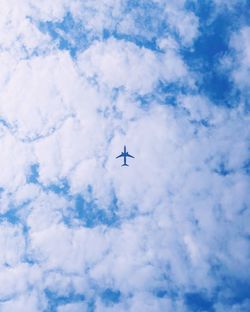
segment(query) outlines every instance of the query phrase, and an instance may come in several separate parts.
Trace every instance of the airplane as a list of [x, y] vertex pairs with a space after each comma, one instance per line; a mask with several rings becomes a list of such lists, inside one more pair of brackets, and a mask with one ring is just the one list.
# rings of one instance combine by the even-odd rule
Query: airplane
[[129, 154], [126, 150], [126, 146], [124, 146], [124, 151], [118, 156], [115, 158], [123, 157], [124, 158], [124, 162], [122, 166], [128, 166], [128, 164], [126, 162], [126, 157], [128, 157], [135, 158], [135, 157]]

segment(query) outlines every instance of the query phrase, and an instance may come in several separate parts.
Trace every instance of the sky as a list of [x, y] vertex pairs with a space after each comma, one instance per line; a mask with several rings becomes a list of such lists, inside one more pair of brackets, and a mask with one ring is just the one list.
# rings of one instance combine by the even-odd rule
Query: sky
[[[0, 312], [170, 312], [209, 311], [250, 312], [250, 109], [250, 2], [246, 0], [168, 0], [40, 0], [0, 0], [0, 282]], [[116, 159], [124, 147], [136, 158], [128, 160], [129, 167], [122, 167], [122, 158]]]

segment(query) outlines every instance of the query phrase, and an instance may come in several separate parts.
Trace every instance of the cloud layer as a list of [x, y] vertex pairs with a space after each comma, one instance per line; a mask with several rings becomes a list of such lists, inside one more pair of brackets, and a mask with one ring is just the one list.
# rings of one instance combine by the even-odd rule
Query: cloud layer
[[[250, 307], [249, 276], [250, 253], [249, 204], [250, 145], [249, 100], [249, 25], [247, 21], [247, 3], [234, 1], [230, 6], [223, 1], [200, 4], [190, 1], [111, 1], [49, 1], [2, 1], [0, 5], [2, 16], [0, 23], [0, 169], [0, 311], [57, 311], [61, 312], [96, 311], [248, 311]], [[125, 144], [135, 159], [130, 160], [128, 168], [121, 167], [120, 160], [115, 159]], [[230, 23], [226, 17], [233, 17]]]

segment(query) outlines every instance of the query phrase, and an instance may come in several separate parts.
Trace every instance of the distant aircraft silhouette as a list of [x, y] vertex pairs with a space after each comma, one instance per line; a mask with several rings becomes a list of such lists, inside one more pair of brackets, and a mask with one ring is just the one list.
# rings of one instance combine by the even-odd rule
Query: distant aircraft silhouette
[[126, 157], [128, 157], [135, 158], [135, 157], [129, 154], [126, 150], [126, 146], [124, 146], [124, 150], [120, 155], [115, 158], [119, 158], [122, 157], [124, 158], [124, 162], [122, 166], [128, 166], [128, 164], [126, 162]]

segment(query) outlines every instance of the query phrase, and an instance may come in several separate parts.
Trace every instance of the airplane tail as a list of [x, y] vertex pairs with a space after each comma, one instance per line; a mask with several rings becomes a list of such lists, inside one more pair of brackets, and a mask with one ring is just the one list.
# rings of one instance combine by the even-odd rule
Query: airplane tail
[[124, 164], [121, 166], [128, 166], [128, 164]]

